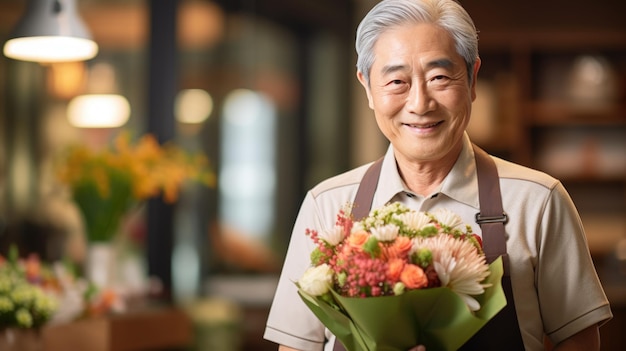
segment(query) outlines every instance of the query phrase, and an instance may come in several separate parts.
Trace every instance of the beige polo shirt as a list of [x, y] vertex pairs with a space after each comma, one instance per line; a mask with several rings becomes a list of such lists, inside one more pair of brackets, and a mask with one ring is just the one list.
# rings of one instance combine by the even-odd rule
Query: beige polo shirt
[[[573, 202], [560, 182], [546, 174], [499, 159], [494, 157], [500, 177], [503, 207], [510, 220], [505, 226], [515, 304], [522, 336], [526, 350], [544, 350], [543, 337], [545, 331], [555, 344], [591, 325], [604, 322], [612, 317], [610, 306], [599, 281], [589, 253], [582, 225]], [[352, 203], [368, 164], [321, 182], [307, 193], [295, 223], [284, 265], [267, 322], [264, 338], [299, 350], [331, 351], [334, 338], [301, 301], [294, 284], [310, 264], [309, 254], [315, 248], [311, 239], [304, 234], [307, 228], [323, 230], [333, 227], [338, 212], [344, 205]], [[473, 220], [479, 208], [476, 168], [470, 141], [466, 134], [463, 149], [454, 167], [433, 195], [426, 197], [411, 193], [405, 186], [397, 171], [392, 145], [384, 157], [380, 179], [371, 208], [377, 208], [389, 202], [398, 201], [415, 210], [424, 211], [446, 208], [456, 213], [480, 235], [480, 228]]]

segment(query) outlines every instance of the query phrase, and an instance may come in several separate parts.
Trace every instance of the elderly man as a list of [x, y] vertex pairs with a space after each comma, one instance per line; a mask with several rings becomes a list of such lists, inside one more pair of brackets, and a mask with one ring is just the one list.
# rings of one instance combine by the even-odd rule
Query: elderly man
[[[334, 350], [335, 339], [301, 301], [294, 284], [309, 265], [309, 254], [315, 246], [305, 235], [306, 228], [325, 230], [334, 225], [337, 212], [344, 204], [354, 202], [365, 177], [374, 178], [370, 197], [364, 205], [375, 208], [396, 200], [417, 211], [432, 211], [439, 208], [447, 208], [460, 215], [465, 223], [474, 223], [477, 214], [492, 203], [501, 203], [505, 215], [489, 224], [479, 220], [473, 229], [481, 233], [486, 251], [507, 257], [503, 282], [509, 303], [500, 314], [465, 345], [462, 349], [499, 350], [543, 350], [546, 335], [557, 350], [599, 350], [599, 326], [613, 316], [592, 262], [578, 214], [568, 194], [560, 182], [546, 174], [490, 156], [472, 145], [466, 132], [475, 95], [475, 84], [481, 63], [478, 53], [476, 28], [466, 11], [454, 0], [383, 0], [369, 12], [358, 27], [356, 45], [358, 55], [357, 76], [364, 88], [379, 128], [391, 144], [381, 162], [360, 167], [322, 182], [307, 193], [295, 224], [284, 266], [266, 327], [265, 338], [281, 345], [279, 350]], [[486, 187], [497, 189], [495, 198], [482, 199]], [[500, 227], [491, 233], [493, 225]]]

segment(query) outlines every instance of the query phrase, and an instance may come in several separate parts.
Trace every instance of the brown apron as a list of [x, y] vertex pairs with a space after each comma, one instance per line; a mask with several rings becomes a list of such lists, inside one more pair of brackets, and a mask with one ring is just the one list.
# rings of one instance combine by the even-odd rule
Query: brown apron
[[[465, 351], [474, 350], [515, 351], [524, 349], [514, 304], [510, 277], [509, 262], [506, 246], [506, 239], [504, 225], [508, 218], [502, 207], [499, 179], [495, 163], [485, 151], [474, 145], [475, 156], [477, 171], [479, 192], [480, 212], [476, 214], [476, 223], [480, 225], [482, 231], [483, 247], [488, 263], [500, 256], [503, 256], [504, 272], [502, 284], [508, 304], [459, 350]], [[382, 158], [370, 166], [361, 182], [355, 198], [353, 213], [355, 220], [359, 220], [367, 216], [371, 208], [373, 198], [378, 182], [382, 165]], [[337, 340], [334, 347], [334, 351], [345, 351], [343, 345]]]

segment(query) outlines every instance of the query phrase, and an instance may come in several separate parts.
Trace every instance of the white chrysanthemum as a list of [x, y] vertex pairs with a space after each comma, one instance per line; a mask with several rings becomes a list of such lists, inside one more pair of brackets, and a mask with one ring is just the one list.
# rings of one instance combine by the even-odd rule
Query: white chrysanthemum
[[318, 266], [308, 268], [298, 281], [299, 287], [305, 292], [313, 296], [320, 296], [326, 293], [330, 290], [333, 276], [333, 272], [330, 266], [326, 264], [322, 264]]
[[371, 234], [375, 237], [380, 241], [392, 241], [396, 239], [398, 235], [399, 231], [399, 227], [393, 224], [387, 224], [387, 225], [376, 227], [371, 228]]
[[327, 243], [332, 246], [336, 246], [338, 244], [343, 240], [345, 235], [343, 226], [336, 225], [331, 230], [325, 230], [318, 234], [318, 237], [323, 240]]
[[463, 229], [463, 222], [460, 216], [453, 212], [447, 209], [443, 208], [444, 209], [438, 209], [431, 214], [436, 218], [438, 222], [445, 226], [455, 229]]
[[485, 261], [485, 257], [477, 252], [476, 248], [468, 241], [457, 239], [447, 235], [438, 235], [438, 236], [427, 238], [416, 238], [413, 248], [420, 247], [430, 249], [433, 255], [433, 266], [443, 287], [447, 287], [459, 295], [473, 312], [480, 309], [480, 305], [472, 296], [483, 294], [485, 288], [490, 285], [480, 283], [490, 274], [489, 268]]
[[354, 222], [351, 231], [351, 233], [357, 233], [355, 232], [365, 231], [365, 228], [362, 222], [358, 221], [360, 222]]
[[408, 228], [416, 230], [421, 230], [428, 226], [433, 226], [430, 222], [431, 219], [425, 213], [421, 212], [412, 211], [410, 212], [403, 213], [395, 216], [398, 220], [402, 221]]

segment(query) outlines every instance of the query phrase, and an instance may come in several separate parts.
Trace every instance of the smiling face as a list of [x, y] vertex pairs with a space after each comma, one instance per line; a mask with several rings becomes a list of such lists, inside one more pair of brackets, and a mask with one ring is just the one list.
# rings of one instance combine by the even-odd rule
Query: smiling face
[[393, 145], [398, 163], [424, 163], [456, 160], [461, 149], [463, 134], [468, 124], [471, 111], [471, 104], [475, 97], [475, 82], [480, 63], [479, 59], [474, 67], [472, 83], [470, 86], [465, 60], [456, 52], [453, 38], [443, 29], [433, 24], [406, 24], [388, 30], [381, 34], [374, 47], [375, 60], [371, 68], [369, 85], [359, 71], [358, 77], [366, 91], [370, 106], [374, 111], [377, 123], [382, 132]]

